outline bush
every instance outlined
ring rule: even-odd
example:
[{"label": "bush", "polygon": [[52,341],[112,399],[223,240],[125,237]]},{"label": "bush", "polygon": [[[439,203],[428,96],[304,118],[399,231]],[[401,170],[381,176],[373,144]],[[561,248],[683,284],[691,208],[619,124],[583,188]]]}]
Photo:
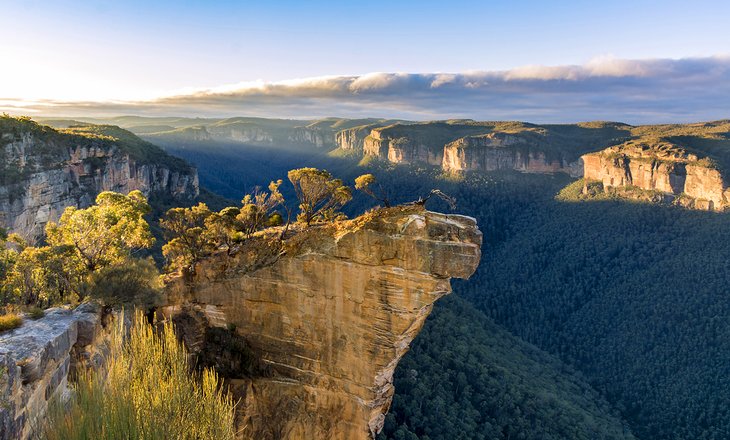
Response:
[{"label": "bush", "polygon": [[45,312],[42,308],[38,307],[31,307],[25,311],[25,315],[30,319],[32,320],[36,320],[44,317],[45,316]]},{"label": "bush", "polygon": [[22,323],[22,317],[15,313],[9,313],[4,315],[0,315],[0,332],[11,330],[19,327]]},{"label": "bush", "polygon": [[121,305],[130,306],[137,306],[141,308],[148,308],[158,304],[162,285],[158,271],[152,259],[138,259],[130,258],[125,263],[104,268],[91,274],[87,293],[90,297],[100,300],[106,305],[117,306]]},{"label": "bush", "polygon": [[105,365],[106,371],[87,371],[80,374],[75,389],[75,396],[68,406],[59,404],[52,406],[48,423],[43,433],[46,440],[104,439],[182,439],[234,439],[234,405],[232,399],[219,388],[219,379],[214,371],[205,369],[200,377],[191,373],[192,367],[188,360],[188,353],[176,337],[171,323],[166,323],[159,333],[147,323],[143,313],[137,311],[134,324],[126,342],[122,342],[124,330],[120,323],[113,332],[110,353]]}]

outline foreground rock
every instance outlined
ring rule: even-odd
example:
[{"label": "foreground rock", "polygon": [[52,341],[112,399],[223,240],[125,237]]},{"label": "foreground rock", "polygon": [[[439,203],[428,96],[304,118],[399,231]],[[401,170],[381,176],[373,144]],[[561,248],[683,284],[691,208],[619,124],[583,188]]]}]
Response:
[{"label": "foreground rock", "polygon": [[[242,439],[369,439],[380,431],[393,396],[393,371],[419,331],[437,299],[451,291],[449,278],[469,278],[480,261],[482,236],[473,218],[429,212],[417,206],[378,210],[351,221],[307,229],[277,247],[258,252],[242,250],[234,257],[219,255],[201,264],[192,280],[176,279],[169,284],[167,314],[174,316],[193,311],[199,318],[185,321],[190,324],[232,329],[238,337],[244,338],[260,374],[236,376],[243,399],[240,406]],[[193,350],[200,350],[203,337],[193,338]]]},{"label": "foreground rock", "polygon": [[75,371],[78,365],[89,366],[99,365],[102,361],[103,334],[100,314],[92,304],[85,304],[73,311],[65,309],[49,309],[43,318],[36,320],[26,320],[22,326],[15,330],[0,334],[0,440],[30,439],[34,431],[41,423],[50,403],[56,398],[64,399],[68,392],[68,373]]}]

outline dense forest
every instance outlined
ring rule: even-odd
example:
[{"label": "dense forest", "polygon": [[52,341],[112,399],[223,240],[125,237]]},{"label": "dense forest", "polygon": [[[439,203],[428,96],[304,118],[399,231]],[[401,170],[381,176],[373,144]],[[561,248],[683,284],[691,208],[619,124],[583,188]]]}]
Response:
[{"label": "dense forest", "polygon": [[[437,187],[458,199],[458,212],[476,217],[486,238],[481,267],[469,282],[455,282],[455,291],[500,326],[560,359],[578,372],[618,410],[638,439],[726,439],[730,430],[730,346],[730,301],[727,296],[730,216],[647,204],[613,201],[570,203],[554,199],[560,190],[572,182],[567,176],[533,175],[503,172],[450,178],[433,169],[372,163],[357,165],[357,160],[332,157],[308,150],[259,148],[220,144],[199,146],[164,145],[169,151],[198,165],[203,186],[234,200],[251,190],[252,186],[280,177],[293,166],[319,166],[351,183],[357,175],[371,171],[397,202],[413,200]],[[436,342],[435,332],[424,332],[397,372],[399,383],[406,384],[408,371],[417,370],[420,383],[435,389],[442,379],[437,373],[448,359],[424,356],[423,349]],[[401,385],[385,431],[392,438],[408,438],[400,425],[409,421],[402,399],[413,390]],[[457,401],[445,400],[449,412],[460,415],[461,426],[473,426],[473,432],[453,434],[475,439],[489,413],[462,412]],[[354,214],[372,205],[372,200],[357,195],[347,209]],[[436,200],[431,209],[448,210],[448,206]],[[454,352],[465,363],[470,353]],[[504,432],[486,438],[508,438]],[[466,380],[478,382],[476,372]],[[442,408],[430,407],[434,411],[447,411]]]}]

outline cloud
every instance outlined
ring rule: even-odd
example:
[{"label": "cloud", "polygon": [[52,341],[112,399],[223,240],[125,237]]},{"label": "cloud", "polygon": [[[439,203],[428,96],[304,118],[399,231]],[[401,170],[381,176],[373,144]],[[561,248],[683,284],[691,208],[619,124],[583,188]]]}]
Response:
[{"label": "cloud", "polygon": [[373,73],[356,76],[330,76],[275,82],[254,81],[206,89],[190,89],[148,101],[128,102],[55,102],[13,103],[0,99],[5,108],[26,109],[28,113],[71,116],[112,115],[120,114],[214,116],[250,115],[273,117],[311,118],[326,116],[358,117],[373,116],[424,119],[442,118],[515,119],[537,122],[567,122],[583,120],[614,120],[636,123],[706,120],[730,117],[730,55],[700,58],[628,60],[611,57],[599,57],[581,65],[555,66],[526,66],[504,71],[476,71],[460,73]]}]

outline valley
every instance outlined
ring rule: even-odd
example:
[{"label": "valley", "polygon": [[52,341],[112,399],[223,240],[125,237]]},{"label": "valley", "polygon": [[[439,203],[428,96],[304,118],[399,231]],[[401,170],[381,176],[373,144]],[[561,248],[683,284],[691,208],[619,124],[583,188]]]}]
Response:
[{"label": "valley", "polygon": [[[351,184],[362,173],[372,173],[394,203],[411,202],[438,188],[457,199],[457,212],[474,217],[483,234],[482,260],[469,282],[454,281],[455,297],[437,301],[434,313],[393,372],[394,398],[378,438],[549,438],[624,438],[653,439],[692,438],[722,439],[729,423],[725,365],[730,365],[725,335],[730,334],[730,304],[722,294],[730,274],[725,264],[730,220],[723,211],[726,122],[675,126],[632,127],[609,122],[546,127],[523,123],[490,123],[456,122],[392,124],[376,130],[368,120],[367,129],[350,126],[332,135],[348,148],[324,148],[315,142],[274,145],[252,145],[229,138],[225,140],[161,137],[154,141],[168,152],[196,166],[202,194],[209,190],[222,196],[218,201],[236,200],[269,181],[283,178],[289,169],[306,166],[324,168]],[[358,191],[343,211],[353,218],[372,206],[374,201]],[[429,204],[431,211],[450,212],[447,203],[434,198]],[[290,205],[296,198],[292,189],[284,185],[281,192]],[[96,132],[93,126],[70,128],[75,132]],[[217,274],[201,275],[206,280],[216,280]],[[173,194],[157,193],[169,202]],[[468,347],[452,341],[470,340]],[[88,195],[103,187],[89,187]],[[635,197],[649,193],[662,197]]]}]

